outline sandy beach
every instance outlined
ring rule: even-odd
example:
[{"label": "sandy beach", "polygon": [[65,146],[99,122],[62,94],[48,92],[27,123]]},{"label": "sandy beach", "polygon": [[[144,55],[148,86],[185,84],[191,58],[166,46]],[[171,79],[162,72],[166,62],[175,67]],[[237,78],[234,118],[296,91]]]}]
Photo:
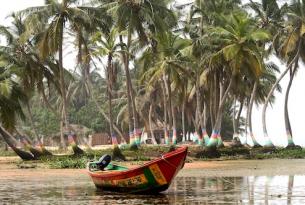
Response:
[{"label": "sandy beach", "polygon": [[[251,176],[265,176],[288,175],[305,175],[305,159],[267,159],[265,160],[237,160],[215,161],[195,161],[190,163],[186,163],[184,167],[177,176],[183,177],[228,177]],[[18,168],[17,163],[21,161],[16,157],[0,157],[0,180],[5,179],[18,177],[27,178],[35,178],[38,176],[45,177],[58,176],[67,177],[77,175],[82,175],[86,176],[86,169],[51,169],[40,167],[39,165],[35,168],[24,169]],[[129,167],[133,167],[142,163],[129,162],[123,164]]]}]

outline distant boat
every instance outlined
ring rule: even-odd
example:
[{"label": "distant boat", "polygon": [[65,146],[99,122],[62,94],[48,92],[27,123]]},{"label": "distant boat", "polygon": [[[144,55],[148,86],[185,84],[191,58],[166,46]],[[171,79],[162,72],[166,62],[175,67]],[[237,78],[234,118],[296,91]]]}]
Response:
[{"label": "distant boat", "polygon": [[161,157],[146,163],[142,166],[134,168],[128,169],[128,168],[112,164],[110,164],[103,170],[98,169],[98,162],[90,162],[88,165],[88,171],[96,187],[103,190],[112,191],[132,193],[158,193],[167,190],[170,185],[172,181],[179,171],[183,168],[184,164],[187,154],[187,147],[180,147],[173,151],[163,154]]}]

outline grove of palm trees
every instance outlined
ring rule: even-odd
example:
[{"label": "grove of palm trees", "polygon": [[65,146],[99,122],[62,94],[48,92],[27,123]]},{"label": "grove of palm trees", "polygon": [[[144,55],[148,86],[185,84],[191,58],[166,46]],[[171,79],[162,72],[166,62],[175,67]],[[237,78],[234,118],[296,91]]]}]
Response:
[{"label": "grove of palm trees", "polygon": [[[171,0],[102,0],[83,1],[73,0],[46,0],[43,6],[31,7],[11,14],[8,18],[11,22],[10,26],[0,26],[1,43],[0,50],[0,135],[0,142],[4,142],[10,147],[23,159],[34,159],[44,155],[52,155],[44,146],[44,141],[55,135],[59,136],[60,141],[57,145],[64,150],[71,144],[76,155],[84,153],[77,143],[87,144],[85,140],[73,136],[73,123],[89,128],[88,134],[99,132],[107,133],[115,146],[120,142],[127,147],[141,147],[141,132],[147,132],[154,144],[176,145],[189,140],[186,133],[194,133],[195,143],[209,151],[224,147],[224,141],[230,141],[230,147],[274,147],[268,133],[266,116],[275,99],[275,93],[282,90],[280,83],[285,76],[289,76],[289,82],[285,92],[284,114],[281,120],[285,122],[285,127],[277,127],[286,131],[288,148],[295,147],[291,122],[289,116],[289,93],[299,67],[305,60],[304,46],[305,38],[305,1],[297,0],[286,1],[266,0],[241,2],[240,0],[196,0],[190,3]],[[254,123],[260,123],[264,134],[264,143],[259,143],[253,130],[252,113],[256,106],[262,106],[261,121]],[[270,61],[271,57],[275,57],[285,64],[285,69],[280,69],[274,62]],[[16,147],[16,136],[20,136],[25,148]],[[242,135],[250,139],[244,145],[239,141]],[[73,55],[74,59],[72,63],[67,55]],[[69,134],[69,145],[64,139]]]}]

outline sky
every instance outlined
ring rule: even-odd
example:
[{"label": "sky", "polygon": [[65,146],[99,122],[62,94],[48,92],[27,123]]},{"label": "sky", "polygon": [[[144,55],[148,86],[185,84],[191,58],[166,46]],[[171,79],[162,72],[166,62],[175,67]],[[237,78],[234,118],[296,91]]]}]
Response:
[{"label": "sky", "polygon": [[[290,94],[289,103],[289,110],[290,116],[294,139],[296,144],[303,146],[305,146],[305,118],[304,120],[305,112],[305,89],[305,75],[304,66],[301,64],[293,83]],[[281,85],[283,89],[281,93],[276,93],[276,100],[272,107],[269,106],[267,110],[267,127],[269,134],[269,136],[274,144],[278,146],[286,146],[287,143],[286,138],[284,120],[284,97],[289,78],[288,75],[282,80]],[[0,7],[0,24],[5,25],[9,25],[10,20],[6,18],[11,12],[20,10],[32,6],[38,6],[43,4],[44,0],[9,0],[11,1],[6,1],[5,6]],[[263,144],[264,140],[262,128],[262,122],[261,107],[255,107],[253,114],[253,122],[254,134],[258,141]],[[65,55],[64,62],[68,68],[73,69],[75,58],[71,53]],[[282,72],[285,68],[285,64],[284,66],[277,58],[273,56],[270,60],[277,64]],[[179,2],[189,2],[189,0],[179,0]],[[252,142],[248,139],[250,144]],[[246,3],[246,0],[242,1]],[[242,140],[246,140],[243,137]]]}]

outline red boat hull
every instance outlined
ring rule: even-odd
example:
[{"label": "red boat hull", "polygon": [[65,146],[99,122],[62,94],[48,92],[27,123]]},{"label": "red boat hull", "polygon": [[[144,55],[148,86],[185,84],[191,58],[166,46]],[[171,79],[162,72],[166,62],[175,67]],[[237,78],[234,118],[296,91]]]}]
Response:
[{"label": "red boat hull", "polygon": [[96,187],[106,190],[123,192],[136,193],[141,193],[145,192],[154,193],[165,191],[169,186],[179,170],[183,168],[185,160],[187,153],[187,147],[182,147],[176,149],[176,150],[165,154],[161,157],[147,163],[142,166],[135,168],[123,171],[99,171],[93,172],[89,171],[89,175],[90,175]]}]

